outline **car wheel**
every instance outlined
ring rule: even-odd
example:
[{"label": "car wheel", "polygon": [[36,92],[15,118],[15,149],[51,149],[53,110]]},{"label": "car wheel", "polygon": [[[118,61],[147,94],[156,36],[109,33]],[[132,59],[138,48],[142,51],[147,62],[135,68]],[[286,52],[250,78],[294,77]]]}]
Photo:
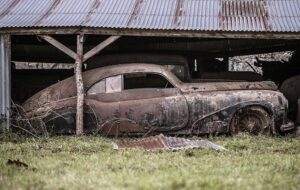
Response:
[{"label": "car wheel", "polygon": [[254,106],[252,107],[248,107],[240,110],[235,114],[230,123],[229,127],[229,131],[230,135],[236,135],[239,133],[243,133],[241,132],[248,133],[254,135],[264,134],[266,135],[270,135],[272,130],[272,120],[270,116],[266,110],[258,106]]}]

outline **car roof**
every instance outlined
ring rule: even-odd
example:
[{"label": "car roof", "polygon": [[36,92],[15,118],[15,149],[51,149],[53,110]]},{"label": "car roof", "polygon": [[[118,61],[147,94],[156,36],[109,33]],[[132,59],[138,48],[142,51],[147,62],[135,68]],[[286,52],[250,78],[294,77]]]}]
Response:
[{"label": "car roof", "polygon": [[[83,77],[85,84],[87,87],[104,78],[120,74],[131,73],[139,73],[143,72],[152,73],[157,73],[163,75],[168,75],[168,78],[171,78],[171,80],[175,77],[172,73],[162,66],[160,65],[152,64],[136,63],[132,63],[130,64],[123,64],[107,66],[94,69],[87,71],[83,72]],[[178,78],[174,79],[175,80]]]},{"label": "car roof", "polygon": [[[135,64],[127,64],[108,66],[103,67],[83,72],[82,77],[83,75],[84,88],[87,89],[97,82],[105,78],[116,75],[120,74],[129,73],[135,73],[142,72],[157,73],[165,76],[172,82],[176,84],[180,83],[179,79],[169,71],[162,66],[153,64],[133,63]],[[76,87],[75,76],[71,77],[52,85],[49,87],[37,93],[25,102],[36,101],[41,101],[47,97],[46,99],[50,101],[51,100],[57,100],[57,98],[62,99],[71,97],[76,96]]]}]

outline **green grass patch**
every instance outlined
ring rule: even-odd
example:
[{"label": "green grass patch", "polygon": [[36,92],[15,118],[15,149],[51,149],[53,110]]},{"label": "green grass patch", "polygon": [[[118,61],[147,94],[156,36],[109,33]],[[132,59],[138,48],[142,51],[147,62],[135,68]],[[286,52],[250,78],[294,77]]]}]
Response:
[{"label": "green grass patch", "polygon": [[[300,140],[286,137],[275,138],[267,137],[257,137],[242,135],[233,138],[223,137],[215,137],[208,139],[226,147],[227,151],[219,152],[209,149],[192,149],[175,152],[134,150],[127,150],[117,151],[112,149],[112,142],[117,139],[111,139],[95,136],[73,137],[69,136],[38,139],[19,137],[15,135],[0,135],[0,189],[200,189],[300,189]],[[9,159],[21,161],[28,164],[28,168],[7,163]]]}]

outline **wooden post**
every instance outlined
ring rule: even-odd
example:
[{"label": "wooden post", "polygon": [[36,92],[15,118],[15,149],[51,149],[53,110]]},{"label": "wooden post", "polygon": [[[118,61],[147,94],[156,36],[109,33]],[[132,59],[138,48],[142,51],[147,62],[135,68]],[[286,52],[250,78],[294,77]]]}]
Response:
[{"label": "wooden post", "polygon": [[76,135],[83,135],[83,122],[84,102],[84,89],[82,76],[82,72],[83,54],[83,47],[84,35],[82,34],[78,35],[77,36],[77,52],[75,64],[75,75],[77,90],[77,105],[76,110],[77,108],[76,117]]}]

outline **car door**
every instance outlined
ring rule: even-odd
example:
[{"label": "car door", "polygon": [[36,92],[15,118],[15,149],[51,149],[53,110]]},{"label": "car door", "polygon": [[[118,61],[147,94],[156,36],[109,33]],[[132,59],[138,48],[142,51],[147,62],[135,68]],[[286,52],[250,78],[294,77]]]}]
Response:
[{"label": "car door", "polygon": [[85,103],[85,114],[84,123],[86,132],[100,133],[104,135],[117,135],[119,131],[120,124],[119,119],[120,121],[120,108],[119,103],[122,87],[122,75],[118,75],[109,77],[97,82],[88,89],[86,94]]},{"label": "car door", "polygon": [[123,75],[123,90],[120,97],[120,105],[121,121],[120,132],[125,133],[145,133],[153,131],[160,132],[169,132],[181,129],[187,125],[188,121],[188,106],[185,97],[182,95],[180,90],[176,88],[164,77],[158,74],[152,73],[132,73]]}]

